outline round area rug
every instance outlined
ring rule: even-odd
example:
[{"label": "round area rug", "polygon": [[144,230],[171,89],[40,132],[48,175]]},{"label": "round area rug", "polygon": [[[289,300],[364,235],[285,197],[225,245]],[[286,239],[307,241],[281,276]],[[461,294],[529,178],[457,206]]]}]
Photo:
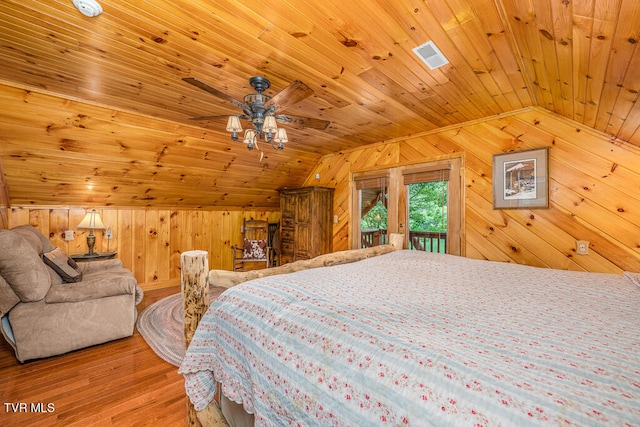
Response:
[{"label": "round area rug", "polygon": [[[165,298],[154,303],[141,312],[137,319],[136,326],[141,335],[154,352],[164,360],[176,366],[180,366],[185,353],[184,346],[183,317],[182,294],[179,293]],[[210,287],[209,292],[210,301],[212,302],[227,288]]]}]

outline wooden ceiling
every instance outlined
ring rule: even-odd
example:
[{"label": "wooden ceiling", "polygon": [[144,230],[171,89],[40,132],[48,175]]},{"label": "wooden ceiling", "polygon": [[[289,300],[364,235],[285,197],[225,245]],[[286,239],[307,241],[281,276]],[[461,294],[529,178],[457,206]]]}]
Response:
[{"label": "wooden ceiling", "polygon": [[[640,89],[640,3],[636,0],[318,0],[257,1],[99,0],[104,12],[93,19],[80,14],[70,0],[4,0],[0,7],[0,153],[12,204],[151,206],[278,206],[277,188],[300,185],[324,154],[537,105],[639,145],[640,106],[635,105]],[[239,110],[228,102],[184,82],[182,78],[195,77],[238,100],[253,91],[247,80],[256,74],[269,78],[272,86],[265,93],[272,96],[299,79],[315,92],[282,113],[331,121],[327,130],[287,128],[290,140],[280,153],[263,144],[264,158],[231,141],[223,120],[196,122],[187,119],[192,116],[237,114]],[[450,63],[431,71],[414,54],[411,49],[432,39]]]}]

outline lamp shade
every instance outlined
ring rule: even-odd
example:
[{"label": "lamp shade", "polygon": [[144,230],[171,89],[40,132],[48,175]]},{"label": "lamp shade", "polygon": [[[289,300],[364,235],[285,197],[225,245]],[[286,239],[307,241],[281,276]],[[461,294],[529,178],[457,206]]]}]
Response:
[{"label": "lamp shade", "polygon": [[288,142],[288,139],[286,131],[284,128],[278,128],[277,131],[276,135],[274,139],[274,142],[282,144]]},{"label": "lamp shade", "polygon": [[92,229],[107,229],[102,221],[100,216],[95,209],[94,209],[87,213],[80,223],[78,224],[77,228]]},{"label": "lamp shade", "polygon": [[255,130],[251,129],[245,130],[245,134],[243,142],[246,144],[248,149],[251,150],[255,147],[256,143],[256,134]]},{"label": "lamp shade", "polygon": [[275,116],[271,115],[267,115],[265,118],[263,126],[263,132],[271,134],[275,134],[278,129],[277,127],[276,120]]},{"label": "lamp shade", "polygon": [[238,116],[232,115],[233,116],[229,116],[226,129],[229,132],[241,132],[242,130],[240,120]]}]

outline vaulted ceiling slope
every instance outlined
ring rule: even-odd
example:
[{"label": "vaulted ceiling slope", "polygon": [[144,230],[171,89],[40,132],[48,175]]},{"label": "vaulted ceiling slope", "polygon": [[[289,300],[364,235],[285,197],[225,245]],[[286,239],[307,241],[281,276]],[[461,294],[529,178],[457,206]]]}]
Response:
[{"label": "vaulted ceiling slope", "polygon": [[[537,105],[640,146],[640,106],[635,104],[640,90],[640,2],[634,0],[294,0],[267,2],[255,0],[147,0],[99,0],[104,13],[92,19],[81,14],[69,0],[6,0],[0,3],[0,150],[12,204],[276,206],[278,187],[299,185],[322,155],[355,147]],[[256,74],[269,78],[272,86],[265,93],[272,96],[297,79],[303,81],[315,94],[286,109],[285,113],[331,121],[326,130],[288,128],[289,142],[281,153],[266,147],[263,159],[230,140],[223,120],[193,122],[191,116],[236,114],[240,111],[225,101],[182,81],[192,76],[239,100],[252,91],[247,79]],[[432,39],[450,63],[431,71],[411,50]],[[87,183],[97,188],[92,196],[86,192]]]}]

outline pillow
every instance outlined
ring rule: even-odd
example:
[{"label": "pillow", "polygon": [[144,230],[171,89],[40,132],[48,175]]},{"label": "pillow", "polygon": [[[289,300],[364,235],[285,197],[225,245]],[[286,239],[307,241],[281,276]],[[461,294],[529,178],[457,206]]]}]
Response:
[{"label": "pillow", "polygon": [[78,268],[78,266],[75,261],[71,258],[59,248],[55,248],[54,250],[45,253],[43,257],[45,263],[53,269],[62,279],[66,283],[74,283],[82,280],[82,275]]},{"label": "pillow", "polygon": [[243,259],[248,260],[266,260],[266,254],[265,250],[267,246],[267,240],[253,240],[245,238],[243,246]]},{"label": "pillow", "polygon": [[0,230],[0,273],[22,302],[30,302],[42,300],[46,295],[51,285],[51,280],[47,271],[46,265],[42,262],[42,258],[28,241],[24,239],[21,235],[10,230]]}]

